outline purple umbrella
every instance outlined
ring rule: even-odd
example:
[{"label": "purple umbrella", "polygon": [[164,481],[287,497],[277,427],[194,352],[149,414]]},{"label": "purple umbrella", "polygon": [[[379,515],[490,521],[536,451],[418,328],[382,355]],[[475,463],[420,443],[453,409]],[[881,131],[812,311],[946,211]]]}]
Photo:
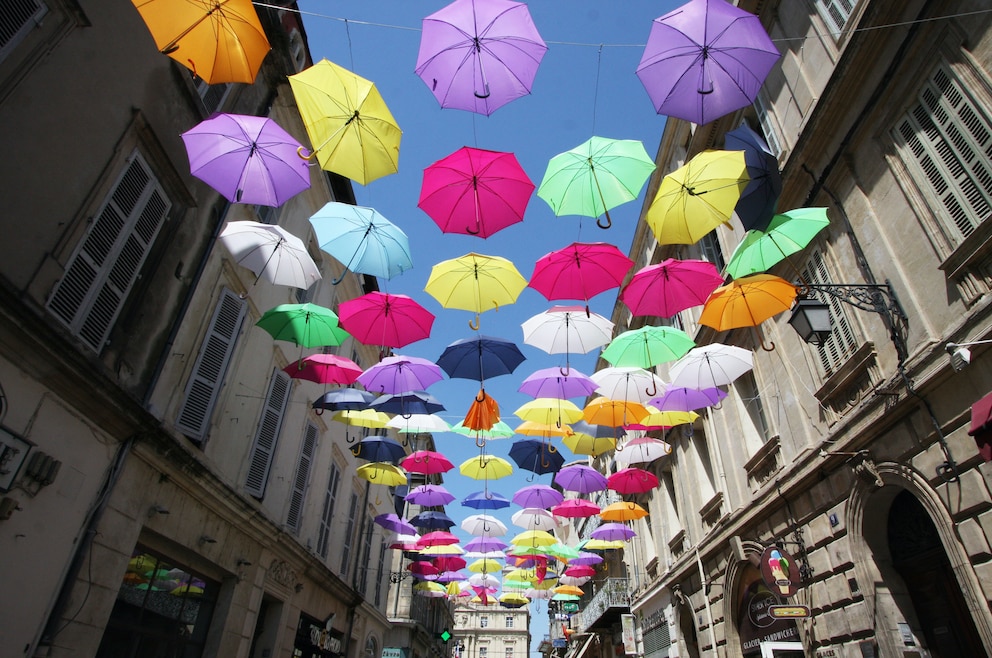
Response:
[{"label": "purple umbrella", "polygon": [[590,533],[591,538],[607,541],[628,540],[636,536],[636,532],[622,523],[604,523]]},{"label": "purple umbrella", "polygon": [[467,576],[461,571],[446,571],[441,573],[435,578],[435,582],[444,583],[456,582],[466,580]]},{"label": "purple umbrella", "polygon": [[715,387],[703,389],[697,389],[682,387],[675,387],[667,390],[660,396],[650,399],[648,404],[660,411],[681,411],[686,412],[716,405],[728,395],[723,390]]},{"label": "purple umbrella", "polygon": [[572,368],[566,371],[556,367],[539,369],[524,379],[518,391],[536,398],[552,398],[565,399],[589,396],[599,386],[586,375]]},{"label": "purple umbrella", "polygon": [[481,536],[472,539],[464,545],[464,549],[469,552],[475,552],[484,553],[494,551],[504,551],[509,545],[505,542],[495,537]]},{"label": "purple umbrella", "polygon": [[421,42],[415,72],[422,78],[443,108],[454,108],[489,115],[504,104],[529,93],[538,67],[547,49],[534,24],[526,4],[505,0],[458,0],[423,19]]},{"label": "purple umbrella", "polygon": [[538,508],[547,509],[562,502],[564,498],[560,492],[547,485],[539,484],[522,487],[512,498],[513,502],[525,508]]},{"label": "purple umbrella", "polygon": [[369,391],[393,394],[424,390],[429,386],[443,379],[442,371],[434,362],[418,357],[394,355],[386,358],[366,370],[356,379]]},{"label": "purple umbrella", "polygon": [[581,493],[589,493],[606,489],[607,485],[607,478],[590,466],[582,465],[573,465],[561,469],[554,477],[554,482],[566,490]]},{"label": "purple umbrella", "polygon": [[741,108],[752,104],[765,78],[781,55],[756,16],[740,9],[723,0],[692,0],[686,4],[654,20],[652,27],[637,73],[658,113],[683,119],[701,125]]},{"label": "purple umbrella", "polygon": [[569,559],[568,564],[570,565],[583,566],[592,566],[597,565],[603,562],[604,558],[598,554],[587,552],[580,552],[578,557]]},{"label": "purple umbrella", "polygon": [[455,499],[455,496],[441,485],[426,484],[413,488],[404,498],[405,501],[424,507],[433,507],[446,505]]},{"label": "purple umbrella", "polygon": [[392,513],[378,515],[374,518],[374,522],[387,530],[400,534],[416,534],[416,528],[406,520],[401,518],[397,515]]},{"label": "purple umbrella", "polygon": [[511,502],[499,493],[487,491],[480,491],[469,494],[462,502],[462,505],[470,508],[482,510],[492,510],[505,508],[510,506]]},{"label": "purple umbrella", "polygon": [[310,187],[310,172],[306,161],[300,158],[296,152],[302,145],[270,118],[230,114],[218,114],[201,122],[182,135],[189,157],[191,173],[211,186],[231,202],[272,206],[279,206],[291,197]]}]

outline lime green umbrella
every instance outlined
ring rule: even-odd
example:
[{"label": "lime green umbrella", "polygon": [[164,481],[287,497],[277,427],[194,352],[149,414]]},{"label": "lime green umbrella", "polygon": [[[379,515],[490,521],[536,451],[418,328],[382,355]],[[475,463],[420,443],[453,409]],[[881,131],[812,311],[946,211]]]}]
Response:
[{"label": "lime green umbrella", "polygon": [[546,554],[548,555],[564,561],[570,560],[579,557],[580,552],[578,548],[574,548],[560,543],[545,547]]},{"label": "lime green umbrella", "polygon": [[731,257],[726,269],[727,273],[735,279],[757,273],[764,272],[790,255],[798,252],[805,248],[819,232],[829,224],[826,208],[801,208],[774,215],[765,231],[753,230],[747,232]]},{"label": "lime green umbrella", "polygon": [[272,335],[274,339],[288,341],[303,347],[338,346],[351,335],[339,326],[337,315],[329,309],[315,304],[306,303],[304,304],[285,304],[277,306],[264,313],[256,324]]},{"label": "lime green umbrella", "polygon": [[602,358],[617,367],[635,367],[649,369],[658,364],[679,359],[695,346],[695,343],[684,331],[671,327],[644,326],[637,329],[625,331],[612,340],[602,353]]},{"label": "lime green umbrella", "polygon": [[488,430],[475,430],[465,427],[463,423],[460,421],[451,427],[451,431],[462,435],[474,438],[491,439],[500,439],[512,437],[514,434],[514,430],[501,420],[497,422]]},{"label": "lime green umbrella", "polygon": [[553,157],[550,161],[537,194],[549,204],[556,215],[577,215],[597,218],[605,213],[606,223],[597,222],[601,228],[609,228],[611,222],[608,211],[617,206],[636,199],[646,180],[656,168],[640,141],[609,139],[595,136],[579,146]]}]

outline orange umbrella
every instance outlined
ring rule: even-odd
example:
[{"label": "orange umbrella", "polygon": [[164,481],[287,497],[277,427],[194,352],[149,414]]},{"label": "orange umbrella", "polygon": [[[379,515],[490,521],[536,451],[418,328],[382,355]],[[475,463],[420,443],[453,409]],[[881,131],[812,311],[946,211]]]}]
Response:
[{"label": "orange umbrella", "polygon": [[638,519],[646,517],[648,513],[644,508],[637,504],[632,502],[621,501],[607,506],[600,511],[600,515],[605,521],[621,522]]},{"label": "orange umbrella", "polygon": [[614,427],[619,427],[639,420],[648,415],[648,410],[642,405],[636,402],[599,397],[587,404],[583,410],[583,419],[590,424]]},{"label": "orange umbrella", "polygon": [[569,595],[582,596],[584,593],[582,589],[578,587],[569,585],[560,585],[562,586],[555,587],[554,590],[557,594],[565,594]]},{"label": "orange umbrella", "polygon": [[796,287],[780,277],[767,274],[759,274],[740,278],[716,289],[707,300],[700,315],[699,323],[721,331],[744,327],[753,327],[770,318],[792,307],[796,296]]},{"label": "orange umbrella", "polygon": [[472,430],[478,431],[485,430],[491,430],[496,423],[500,420],[500,413],[498,403],[483,390],[480,390],[470,407],[468,412],[463,422],[463,426]]}]

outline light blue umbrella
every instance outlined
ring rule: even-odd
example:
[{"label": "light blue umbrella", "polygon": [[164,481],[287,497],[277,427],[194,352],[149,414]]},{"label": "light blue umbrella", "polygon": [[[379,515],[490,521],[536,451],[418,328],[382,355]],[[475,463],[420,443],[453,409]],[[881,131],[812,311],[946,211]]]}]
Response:
[{"label": "light blue umbrella", "polygon": [[[402,230],[371,208],[331,201],[311,217],[310,221],[314,228],[321,248],[342,263],[349,271],[388,279],[412,267],[408,237]],[[338,284],[343,278],[343,274],[332,283]]]}]

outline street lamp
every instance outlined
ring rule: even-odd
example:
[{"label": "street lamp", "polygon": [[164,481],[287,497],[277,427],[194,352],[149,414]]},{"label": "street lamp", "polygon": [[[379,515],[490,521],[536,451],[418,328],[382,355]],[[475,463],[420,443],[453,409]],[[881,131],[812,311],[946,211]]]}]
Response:
[{"label": "street lamp", "polygon": [[991,344],[992,340],[981,340],[969,342],[961,343],[948,342],[945,347],[949,357],[952,368],[957,372],[962,370],[971,362],[971,352],[967,347],[978,345]]}]

